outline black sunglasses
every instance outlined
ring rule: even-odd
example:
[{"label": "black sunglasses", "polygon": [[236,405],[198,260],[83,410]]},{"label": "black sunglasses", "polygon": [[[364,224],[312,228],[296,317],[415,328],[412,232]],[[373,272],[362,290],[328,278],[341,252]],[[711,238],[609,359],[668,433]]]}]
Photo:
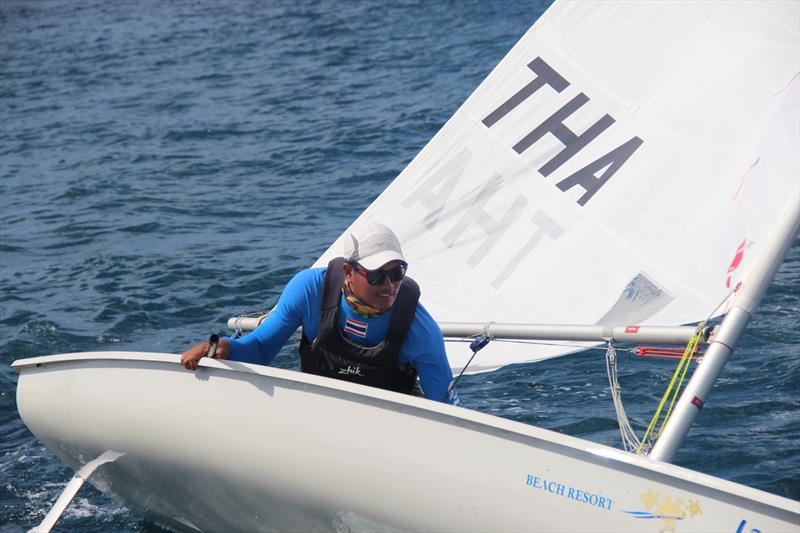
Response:
[{"label": "black sunglasses", "polygon": [[401,264],[389,270],[378,269],[374,270],[368,270],[356,262],[350,263],[354,269],[365,277],[369,285],[379,285],[383,283],[388,275],[389,280],[396,283],[401,281],[405,276],[407,265]]}]

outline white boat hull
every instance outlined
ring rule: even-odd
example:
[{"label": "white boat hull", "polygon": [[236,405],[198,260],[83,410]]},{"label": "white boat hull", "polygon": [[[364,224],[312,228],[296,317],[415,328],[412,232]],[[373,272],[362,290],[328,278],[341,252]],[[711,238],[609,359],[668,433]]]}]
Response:
[{"label": "white boat hull", "polygon": [[799,531],[800,503],[730,482],[593,443],[473,411],[385,391],[276,368],[204,359],[197,373],[183,370],[174,354],[101,352],[52,356],[17,361],[11,366],[20,373],[17,404],[24,422],[45,445],[76,470],[107,451],[123,454],[118,460],[100,466],[90,480],[98,488],[138,512],[166,525],[192,530],[313,530],[518,531]]}]

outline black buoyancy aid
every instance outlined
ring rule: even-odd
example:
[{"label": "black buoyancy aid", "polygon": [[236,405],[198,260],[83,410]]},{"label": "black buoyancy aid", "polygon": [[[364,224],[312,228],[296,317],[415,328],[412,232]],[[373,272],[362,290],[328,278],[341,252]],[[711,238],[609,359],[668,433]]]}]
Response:
[{"label": "black buoyancy aid", "polygon": [[362,347],[346,339],[339,326],[340,308],[344,278],[343,267],[344,259],[340,257],[329,262],[325,276],[321,303],[320,324],[316,339],[311,343],[304,330],[299,348],[302,371],[405,393],[413,393],[418,373],[410,363],[399,367],[399,352],[415,314],[420,292],[418,284],[408,277],[404,278],[393,306],[394,310],[386,338],[375,347]]}]

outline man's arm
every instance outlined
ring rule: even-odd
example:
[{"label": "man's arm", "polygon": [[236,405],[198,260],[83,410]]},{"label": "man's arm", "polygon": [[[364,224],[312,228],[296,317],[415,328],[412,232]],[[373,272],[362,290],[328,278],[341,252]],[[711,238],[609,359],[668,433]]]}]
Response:
[{"label": "man's arm", "polygon": [[448,390],[453,378],[451,369],[447,358],[442,334],[438,325],[419,302],[416,313],[400,351],[400,364],[411,362],[419,374],[420,385],[426,398],[456,405],[460,402],[455,391],[448,395]]},{"label": "man's arm", "polygon": [[[245,336],[237,339],[225,338],[220,339],[215,357],[237,361],[268,365],[288,339],[301,324],[310,320],[313,315],[315,301],[317,311],[319,307],[319,280],[324,278],[324,269],[309,269],[300,272],[292,278],[284,290],[275,308],[256,330]],[[208,351],[208,343],[201,343],[184,352],[181,362],[188,369],[195,370],[198,362]]]}]

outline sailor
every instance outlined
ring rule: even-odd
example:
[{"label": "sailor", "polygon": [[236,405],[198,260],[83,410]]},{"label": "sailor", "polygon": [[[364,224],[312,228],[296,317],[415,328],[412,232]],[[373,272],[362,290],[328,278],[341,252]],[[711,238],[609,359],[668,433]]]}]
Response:
[{"label": "sailor", "polygon": [[[448,391],[452,376],[439,326],[419,301],[420,291],[415,281],[405,275],[408,266],[396,235],[385,225],[370,222],[360,224],[346,235],[343,256],[331,260],[325,268],[314,268],[301,271],[286,286],[275,308],[253,333],[240,338],[221,338],[213,357],[251,363],[269,364],[295,330],[302,325],[302,336],[299,347],[301,369],[306,372],[410,394],[418,393],[417,380],[425,397],[453,404],[459,403],[455,391]],[[208,354],[208,343],[201,343],[183,353],[181,362],[187,369],[196,370],[199,359]]]}]

